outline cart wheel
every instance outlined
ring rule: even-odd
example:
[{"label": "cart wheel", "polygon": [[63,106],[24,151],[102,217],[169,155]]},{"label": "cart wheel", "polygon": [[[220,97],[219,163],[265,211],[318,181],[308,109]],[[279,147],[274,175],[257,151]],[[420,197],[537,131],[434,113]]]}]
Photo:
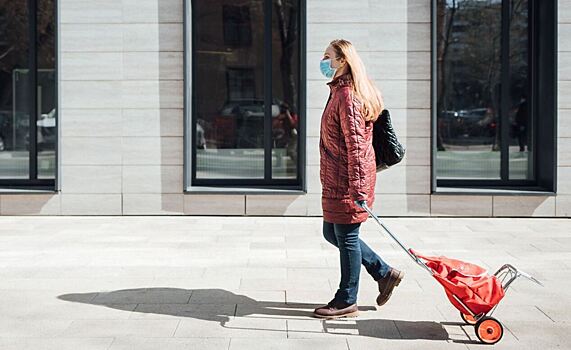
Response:
[{"label": "cart wheel", "polygon": [[477,322],[476,318],[473,316],[460,312],[461,317],[463,321],[467,324],[471,325],[475,325]]},{"label": "cart wheel", "polygon": [[481,342],[488,344],[494,344],[500,341],[503,335],[503,327],[500,322],[495,319],[491,317],[484,317],[478,321],[475,326],[475,331],[478,338]]}]

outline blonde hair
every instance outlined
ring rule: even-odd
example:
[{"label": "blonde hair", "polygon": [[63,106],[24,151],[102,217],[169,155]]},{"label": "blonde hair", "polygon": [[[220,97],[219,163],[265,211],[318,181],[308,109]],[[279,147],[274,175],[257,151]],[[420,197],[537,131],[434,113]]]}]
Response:
[{"label": "blonde hair", "polygon": [[361,102],[363,106],[363,115],[366,120],[375,121],[383,109],[384,105],[381,93],[372,80],[367,76],[365,67],[353,44],[347,40],[341,39],[332,40],[330,45],[334,50],[337,56],[346,60],[349,70],[353,80],[353,90],[357,97]]}]

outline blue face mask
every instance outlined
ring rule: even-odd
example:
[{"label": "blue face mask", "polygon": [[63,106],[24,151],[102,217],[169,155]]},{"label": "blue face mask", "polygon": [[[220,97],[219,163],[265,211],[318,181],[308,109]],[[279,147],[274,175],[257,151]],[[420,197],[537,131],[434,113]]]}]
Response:
[{"label": "blue face mask", "polygon": [[332,67],[331,65],[332,61],[331,59],[325,59],[320,61],[320,69],[322,74],[327,78],[332,78],[334,75],[337,69]]}]

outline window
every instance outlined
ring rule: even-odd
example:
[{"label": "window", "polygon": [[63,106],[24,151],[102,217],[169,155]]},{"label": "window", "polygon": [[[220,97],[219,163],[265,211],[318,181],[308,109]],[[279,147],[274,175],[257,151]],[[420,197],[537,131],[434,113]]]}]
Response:
[{"label": "window", "polygon": [[34,0],[32,1],[5,1],[0,7],[0,186],[5,188],[14,187],[53,189],[56,170],[57,118],[56,107],[56,68],[55,41],[56,35],[55,0]]},{"label": "window", "polygon": [[433,105],[435,116],[435,147],[433,161],[437,187],[485,187],[522,188],[554,191],[555,166],[555,106],[556,84],[554,76],[555,56],[555,10],[553,5],[535,0],[435,0],[435,48],[433,55],[435,64],[434,91],[437,102]]},{"label": "window", "polygon": [[220,0],[192,0],[192,55],[186,59],[191,65],[190,84],[191,88],[187,111],[192,139],[187,151],[192,165],[189,173],[192,186],[241,186],[278,189],[301,189],[302,140],[303,120],[301,54],[301,0],[254,0],[242,1]]},{"label": "window", "polygon": [[223,20],[222,20],[224,32],[224,41],[226,45],[233,46],[247,46],[251,45],[252,39],[250,16],[250,9],[248,5],[237,6],[233,5],[223,5]]}]

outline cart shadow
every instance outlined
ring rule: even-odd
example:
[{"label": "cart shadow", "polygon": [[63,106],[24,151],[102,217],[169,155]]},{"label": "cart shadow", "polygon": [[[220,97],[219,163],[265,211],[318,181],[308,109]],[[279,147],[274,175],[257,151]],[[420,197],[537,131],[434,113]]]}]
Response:
[{"label": "cart shadow", "polygon": [[[187,289],[159,287],[155,288],[141,288],[99,292],[65,294],[57,296],[59,300],[102,306],[114,309],[138,313],[185,317],[214,322],[227,329],[270,331],[287,331],[265,328],[263,320],[270,319],[294,320],[299,327],[295,329],[288,328],[288,333],[326,333],[334,335],[355,335],[385,339],[397,339],[414,340],[418,339],[448,341],[450,336],[441,323],[429,321],[411,321],[380,319],[362,319],[356,318],[332,320],[320,320],[321,329],[316,330],[314,324],[302,322],[317,322],[313,315],[313,309],[322,305],[303,303],[290,303],[262,301],[221,289]],[[262,320],[259,328],[252,327],[248,321],[249,327],[234,326],[236,320],[242,318]],[[376,311],[374,306],[359,307],[359,311]]]}]

